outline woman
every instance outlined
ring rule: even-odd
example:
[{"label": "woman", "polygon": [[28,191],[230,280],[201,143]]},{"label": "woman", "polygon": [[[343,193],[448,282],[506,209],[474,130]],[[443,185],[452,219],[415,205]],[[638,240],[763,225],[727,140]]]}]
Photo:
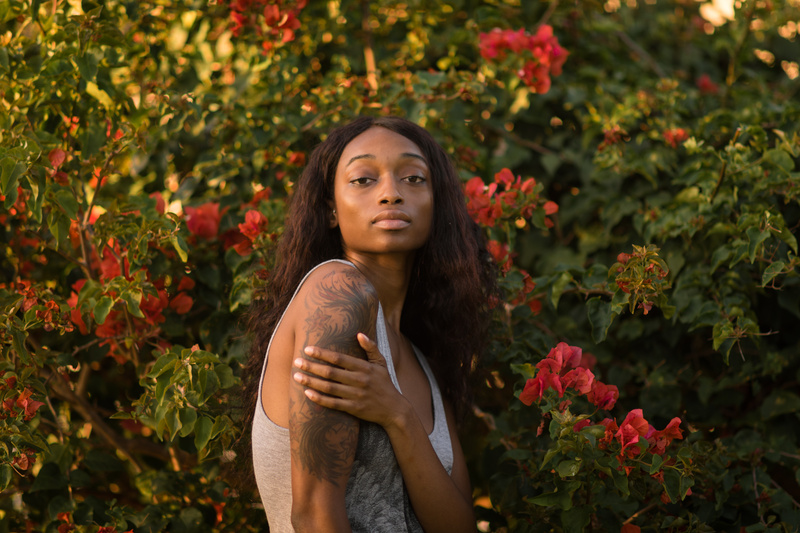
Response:
[{"label": "woman", "polygon": [[312,154],[296,188],[266,293],[250,320],[256,338],[247,370],[249,398],[254,400],[252,435],[253,466],[271,531],[475,531],[471,494],[465,463],[456,434],[455,415],[465,407],[467,377],[474,355],[479,351],[488,318],[488,301],[495,291],[493,266],[474,222],[468,217],[460,181],[445,152],[424,129],[404,119],[364,117],[333,131]]}]

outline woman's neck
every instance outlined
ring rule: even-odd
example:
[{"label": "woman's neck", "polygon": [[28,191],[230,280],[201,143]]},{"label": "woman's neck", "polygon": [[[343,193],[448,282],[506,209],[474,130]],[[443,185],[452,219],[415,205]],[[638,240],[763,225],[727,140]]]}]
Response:
[{"label": "woman's neck", "polygon": [[354,254],[345,252],[345,259],[353,263],[359,270],[371,283],[376,291],[383,310],[386,324],[398,333],[400,332],[400,321],[409,283],[413,262],[413,254]]}]

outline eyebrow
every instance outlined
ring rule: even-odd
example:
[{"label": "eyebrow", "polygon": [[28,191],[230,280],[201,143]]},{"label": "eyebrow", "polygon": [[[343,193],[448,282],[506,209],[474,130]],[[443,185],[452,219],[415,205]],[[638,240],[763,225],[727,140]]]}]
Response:
[{"label": "eyebrow", "polygon": [[[355,161],[362,159],[377,159],[376,155],[370,154],[363,154],[361,155],[357,155],[351,158],[347,163],[346,167],[353,163]],[[422,156],[418,154],[412,153],[402,153],[399,157],[410,158],[414,158],[418,159],[427,165],[426,159]]]}]

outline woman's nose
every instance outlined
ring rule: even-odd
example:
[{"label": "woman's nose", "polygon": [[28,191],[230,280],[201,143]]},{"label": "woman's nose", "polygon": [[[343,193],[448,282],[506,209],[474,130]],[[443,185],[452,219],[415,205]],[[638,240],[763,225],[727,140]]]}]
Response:
[{"label": "woman's nose", "polygon": [[385,204],[395,204],[403,202],[403,197],[394,179],[390,178],[386,178],[381,189],[380,203]]}]

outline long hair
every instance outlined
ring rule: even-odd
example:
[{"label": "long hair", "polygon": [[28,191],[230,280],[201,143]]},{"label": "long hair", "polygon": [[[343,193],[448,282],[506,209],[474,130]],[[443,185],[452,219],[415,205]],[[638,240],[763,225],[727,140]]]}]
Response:
[{"label": "long hair", "polygon": [[[490,316],[489,301],[496,293],[495,265],[485,246],[480,229],[467,213],[463,190],[456,170],[446,153],[426,130],[412,122],[398,117],[362,117],[332,131],[324,141],[314,149],[299,179],[291,200],[283,234],[277,247],[275,268],[269,273],[264,292],[252,305],[246,322],[253,337],[249,358],[243,373],[244,432],[248,434],[259,395],[258,387],[269,341],[302,278],[315,266],[327,260],[343,257],[339,227],[331,228],[329,222],[329,201],[333,199],[335,173],[343,150],[352,139],[372,127],[382,127],[408,138],[420,148],[428,164],[433,192],[433,222],[428,242],[416,253],[401,321],[401,330],[426,356],[444,396],[460,415],[468,402],[467,380],[473,360],[482,350]],[[242,446],[244,455],[249,454],[249,438],[246,446]]]}]

